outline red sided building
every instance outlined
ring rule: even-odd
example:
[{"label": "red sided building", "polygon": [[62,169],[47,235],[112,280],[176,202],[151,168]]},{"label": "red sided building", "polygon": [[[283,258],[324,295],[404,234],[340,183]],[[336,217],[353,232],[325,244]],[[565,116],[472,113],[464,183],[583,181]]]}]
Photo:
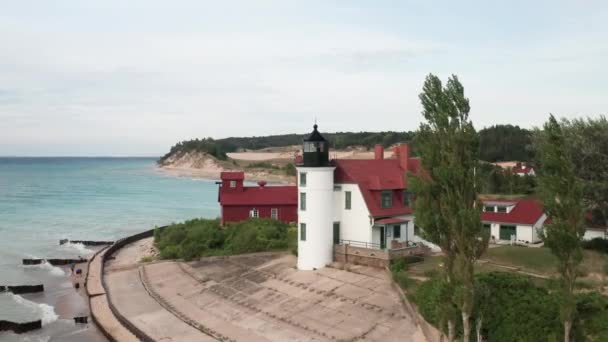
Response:
[{"label": "red sided building", "polygon": [[255,186],[244,186],[244,172],[222,172],[218,198],[221,208],[221,223],[230,222],[237,222],[245,220],[249,218],[270,218],[279,220],[286,223],[297,222],[297,186],[267,186],[265,181],[261,181]]}]

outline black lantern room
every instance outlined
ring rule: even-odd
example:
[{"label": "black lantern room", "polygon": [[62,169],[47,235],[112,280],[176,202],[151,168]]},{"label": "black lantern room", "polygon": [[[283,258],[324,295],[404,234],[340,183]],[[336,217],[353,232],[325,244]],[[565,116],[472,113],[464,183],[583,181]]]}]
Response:
[{"label": "black lantern room", "polygon": [[314,130],[308,137],[303,140],[303,167],[320,167],[329,166],[329,153],[328,149],[329,145],[327,141],[317,130],[317,124],[313,125]]}]

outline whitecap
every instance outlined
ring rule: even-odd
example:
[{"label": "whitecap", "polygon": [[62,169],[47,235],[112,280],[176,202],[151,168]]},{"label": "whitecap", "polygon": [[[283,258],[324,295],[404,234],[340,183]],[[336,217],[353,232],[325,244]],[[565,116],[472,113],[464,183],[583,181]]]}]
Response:
[{"label": "whitecap", "polygon": [[85,245],[81,243],[76,243],[68,242],[61,245],[62,248],[67,249],[74,251],[76,251],[78,255],[89,255],[94,253],[94,251],[90,249],[88,249]]},{"label": "whitecap", "polygon": [[43,326],[51,323],[57,320],[60,317],[54,312],[54,307],[44,303],[36,303],[28,300],[18,295],[10,293],[10,295],[15,303],[25,308],[42,321]]},{"label": "whitecap", "polygon": [[28,268],[38,268],[42,270],[48,271],[52,276],[61,277],[66,275],[66,274],[63,269],[57,266],[52,265],[45,260],[41,263],[36,265],[22,265],[23,267]]}]

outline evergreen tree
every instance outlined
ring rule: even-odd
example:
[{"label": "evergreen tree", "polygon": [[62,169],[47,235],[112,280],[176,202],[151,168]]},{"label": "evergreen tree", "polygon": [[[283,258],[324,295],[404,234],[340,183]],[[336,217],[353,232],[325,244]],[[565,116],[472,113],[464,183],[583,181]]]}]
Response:
[{"label": "evergreen tree", "polygon": [[[484,232],[480,219],[481,205],[477,199],[475,169],[478,165],[478,137],[468,115],[470,108],[468,99],[464,95],[464,89],[456,76],[451,76],[444,88],[439,78],[431,74],[426,79],[420,98],[422,103],[425,122],[421,123],[418,133],[417,148],[422,157],[423,172],[415,181],[414,190],[418,196],[415,206],[415,215],[426,236],[434,238],[443,251],[446,259],[445,278],[448,289],[455,289],[459,283],[459,291],[452,293],[452,300],[445,302],[446,308],[445,312],[450,312],[448,306],[456,303],[461,312],[465,342],[470,340],[470,320],[475,297],[473,264],[486,251],[489,235]],[[448,319],[450,338],[453,338],[454,322]]]},{"label": "evergreen tree", "polygon": [[552,222],[546,226],[543,236],[546,245],[558,259],[558,269],[560,276],[560,315],[564,328],[564,340],[569,342],[576,309],[576,303],[574,295],[574,288],[579,265],[582,260],[581,242],[585,231],[584,222],[585,209],[583,202],[583,185],[576,175],[572,154],[567,146],[568,142],[561,126],[551,114],[548,122],[544,126],[544,130],[539,133],[538,152],[541,165],[539,179],[539,190],[546,211]]}]

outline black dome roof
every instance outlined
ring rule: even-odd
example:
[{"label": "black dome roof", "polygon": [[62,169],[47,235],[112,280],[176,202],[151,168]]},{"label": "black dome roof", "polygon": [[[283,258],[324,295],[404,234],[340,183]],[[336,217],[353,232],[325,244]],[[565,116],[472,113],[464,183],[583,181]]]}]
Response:
[{"label": "black dome roof", "polygon": [[317,131],[318,125],[315,123],[313,127],[313,132],[308,136],[309,137],[304,139],[305,142],[326,142],[326,139]]}]

